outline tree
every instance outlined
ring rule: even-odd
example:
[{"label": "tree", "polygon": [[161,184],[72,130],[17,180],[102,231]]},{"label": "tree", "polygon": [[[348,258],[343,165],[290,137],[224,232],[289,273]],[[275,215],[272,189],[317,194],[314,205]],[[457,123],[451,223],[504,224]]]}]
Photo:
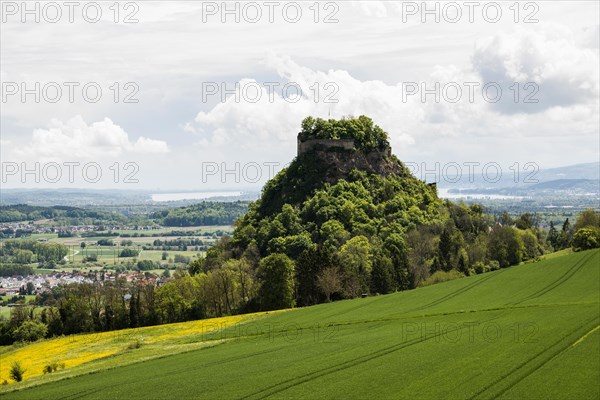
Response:
[{"label": "tree", "polygon": [[119,257],[136,257],[139,255],[139,251],[135,249],[129,248],[125,248],[124,250],[123,248],[119,254]]},{"label": "tree", "polygon": [[525,261],[534,259],[542,254],[543,254],[543,248],[538,242],[537,238],[535,233],[530,229],[519,231],[523,245],[523,260]]},{"label": "tree", "polygon": [[18,250],[14,253],[15,261],[16,263],[21,264],[30,264],[34,254],[32,251],[28,250]]},{"label": "tree", "polygon": [[9,374],[10,378],[18,382],[22,381],[24,374],[27,371],[21,365],[18,361],[16,361],[12,363],[11,368]]},{"label": "tree", "polygon": [[321,271],[317,276],[317,285],[326,297],[326,302],[330,302],[331,295],[342,290],[342,285],[341,274],[338,268],[334,267],[328,267]]},{"label": "tree", "polygon": [[137,270],[142,271],[148,271],[159,267],[158,262],[154,263],[156,262],[149,260],[141,260],[137,262],[136,266]]},{"label": "tree", "polygon": [[[391,234],[384,242],[383,247],[392,264],[392,277],[395,281],[386,292],[379,291],[379,293],[386,293],[395,289],[406,290],[410,288],[410,276],[408,256],[408,247],[406,241],[402,235],[398,234]],[[386,261],[381,260],[385,265]]]},{"label": "tree", "polygon": [[594,209],[587,209],[580,213],[574,225],[573,226],[573,230],[576,232],[583,228],[591,227],[600,228],[600,213],[595,211]]},{"label": "tree", "polygon": [[29,320],[24,322],[13,332],[13,336],[16,341],[31,342],[36,341],[45,337],[47,333],[48,329],[46,324],[35,321]]},{"label": "tree", "polygon": [[313,305],[323,300],[322,293],[317,284],[317,276],[325,269],[334,266],[333,257],[333,249],[323,246],[317,246],[308,249],[300,255],[296,263],[297,295],[298,305],[303,306]]},{"label": "tree", "polygon": [[283,237],[272,238],[268,243],[268,253],[282,253],[287,255],[293,259],[297,259],[302,252],[314,246],[309,234],[305,233],[295,235],[291,235]]},{"label": "tree", "polygon": [[140,322],[141,307],[140,303],[139,292],[138,290],[133,290],[131,297],[129,301],[129,319],[131,327],[138,327]]},{"label": "tree", "polygon": [[598,248],[600,247],[600,228],[594,227],[586,227],[578,230],[575,234],[573,238],[573,247],[574,251],[579,251],[591,249]]},{"label": "tree", "polygon": [[258,272],[259,279],[261,284],[259,292],[260,303],[263,310],[272,310],[293,307],[295,303],[294,296],[294,262],[287,256],[283,254],[271,254],[261,260]]},{"label": "tree", "polygon": [[373,265],[371,275],[371,291],[375,293],[386,294],[395,290],[397,286],[394,277],[394,267],[391,258],[379,251],[373,256]]},{"label": "tree", "polygon": [[515,221],[515,225],[518,229],[525,230],[530,229],[537,225],[536,216],[530,213],[525,213],[521,215],[520,215],[518,219]]},{"label": "tree", "polygon": [[334,219],[332,219],[325,222],[321,225],[320,234],[320,240],[324,245],[332,248],[337,249],[343,245],[350,237],[350,235],[344,227],[342,223]]},{"label": "tree", "polygon": [[408,259],[411,282],[411,287],[416,287],[424,280],[429,277],[432,267],[437,247],[436,238],[427,226],[419,226],[409,232],[407,236],[407,246],[410,250],[408,253]]},{"label": "tree", "polygon": [[566,248],[570,246],[571,244],[572,236],[571,225],[568,217],[566,219],[562,226],[561,233],[560,231],[559,238],[560,248]]},{"label": "tree", "polygon": [[488,250],[490,259],[498,261],[501,268],[505,268],[511,265],[517,265],[522,261],[523,251],[523,243],[517,230],[509,226],[505,226],[496,225],[492,229],[489,235],[489,245]]},{"label": "tree", "polygon": [[34,290],[35,290],[35,286],[32,281],[28,281],[26,285],[26,294],[28,295],[32,295]]},{"label": "tree", "polygon": [[498,222],[502,225],[505,226],[509,226],[513,225],[514,222],[508,213],[509,212],[504,211],[499,218]]},{"label": "tree", "polygon": [[83,249],[87,248],[86,247],[86,242],[81,242],[80,244],[80,248]]},{"label": "tree", "polygon": [[341,248],[339,254],[340,263],[343,269],[344,281],[344,286],[346,293],[349,297],[357,296],[355,283],[359,283],[361,292],[367,291],[370,285],[369,284],[372,267],[371,253],[372,249],[371,245],[365,236],[359,235],[347,241]]},{"label": "tree", "polygon": [[453,268],[452,261],[452,237],[451,239],[452,232],[450,228],[446,227],[443,230],[440,236],[439,245],[438,243],[439,251],[439,257],[441,265],[443,270],[448,271]]},{"label": "tree", "polygon": [[465,248],[460,248],[458,252],[457,267],[458,271],[459,271],[465,275],[469,276],[469,259],[468,254]]},{"label": "tree", "polygon": [[553,221],[550,221],[550,225],[547,237],[547,240],[554,250],[558,250],[560,245],[559,240],[559,234],[557,230],[554,225]]},{"label": "tree", "polygon": [[190,257],[180,254],[176,254],[175,253],[174,258],[175,263],[179,263],[188,264],[190,261]]},{"label": "tree", "polygon": [[156,308],[162,318],[161,319],[163,323],[179,322],[187,319],[187,315],[191,304],[189,299],[182,292],[180,283],[178,279],[167,282],[167,283],[156,289]]},{"label": "tree", "polygon": [[161,259],[164,261],[168,259],[168,254],[167,252],[163,252],[161,256]]}]

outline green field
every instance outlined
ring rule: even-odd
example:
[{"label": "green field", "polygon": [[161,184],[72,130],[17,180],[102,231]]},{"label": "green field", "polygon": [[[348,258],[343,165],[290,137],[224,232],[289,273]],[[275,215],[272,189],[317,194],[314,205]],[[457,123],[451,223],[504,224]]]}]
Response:
[{"label": "green field", "polygon": [[[57,270],[68,271],[86,269],[93,266],[94,262],[82,267],[81,264],[87,255],[97,254],[97,265],[111,265],[134,260],[150,260],[159,262],[163,265],[168,264],[168,260],[162,261],[162,250],[143,250],[141,246],[152,246],[155,240],[174,240],[179,238],[186,239],[201,239],[206,246],[215,243],[215,238],[211,234],[218,230],[232,232],[233,226],[196,226],[194,227],[168,227],[152,230],[123,230],[119,233],[151,235],[156,234],[164,235],[176,231],[196,231],[209,234],[205,236],[177,236],[117,237],[80,237],[58,238],[57,233],[41,234],[33,234],[26,238],[35,239],[46,239],[50,242],[66,245],[70,249],[65,261],[69,263],[63,266],[58,266],[56,270],[44,270],[36,269],[37,264],[32,264],[36,273],[51,273]],[[176,254],[188,257],[192,260],[196,258],[198,253],[202,254],[205,252],[192,250],[195,246],[190,246],[187,251],[167,250],[168,258],[174,259]],[[133,245],[128,247],[142,252],[138,257],[118,257],[119,253],[126,247],[120,245],[122,240],[132,241]],[[114,242],[116,246],[96,246],[96,242],[102,239],[108,239]],[[84,250],[79,246],[84,241],[87,245]]]},{"label": "green field", "polygon": [[119,354],[111,356],[111,368],[89,373],[96,361],[88,363],[77,377],[75,368],[65,380],[50,382],[61,377],[44,376],[1,388],[7,391],[27,385],[39,385],[2,395],[6,399],[109,398],[150,399],[197,398],[328,398],[351,399],[377,398],[436,399],[599,399],[600,393],[600,249],[563,256],[400,293],[338,302],[278,313],[191,339],[186,344],[203,342],[215,344],[198,350],[182,344],[164,343],[172,355],[145,361],[144,347],[137,350],[139,362],[119,364]]}]

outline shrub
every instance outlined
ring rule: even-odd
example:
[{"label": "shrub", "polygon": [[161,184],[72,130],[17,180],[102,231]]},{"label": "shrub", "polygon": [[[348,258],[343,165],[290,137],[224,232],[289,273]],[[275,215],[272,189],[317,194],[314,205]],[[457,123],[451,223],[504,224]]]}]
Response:
[{"label": "shrub", "polygon": [[11,366],[10,373],[9,377],[17,382],[18,382],[22,381],[24,373],[26,372],[26,368],[25,370],[18,361],[15,361]]},{"label": "shrub", "polygon": [[43,368],[43,374],[55,372],[59,369],[64,369],[65,367],[65,363],[59,363],[55,362],[47,365]]},{"label": "shrub", "polygon": [[143,344],[142,340],[138,339],[135,340],[135,341],[129,344],[128,349],[133,350],[133,349],[137,349],[141,348]]},{"label": "shrub", "polygon": [[434,284],[448,281],[465,277],[465,275],[456,270],[451,270],[447,272],[445,271],[437,271],[419,284],[422,287],[432,285]]},{"label": "shrub", "polygon": [[35,321],[30,320],[22,323],[13,333],[13,337],[16,341],[31,342],[41,339],[46,336],[47,332],[47,325],[43,323]]},{"label": "shrub", "polygon": [[175,254],[174,258],[174,262],[176,263],[180,263],[189,264],[190,262],[190,257],[185,256],[180,254]]},{"label": "shrub", "polygon": [[500,269],[500,264],[499,262],[495,260],[491,260],[489,263],[489,271],[494,271]]},{"label": "shrub", "polygon": [[479,261],[478,261],[473,265],[473,269],[476,274],[481,274],[489,271],[489,266],[485,265],[483,262]]},{"label": "shrub", "polygon": [[96,262],[98,261],[98,257],[96,253],[91,253],[85,257],[83,261],[86,262]]},{"label": "shrub", "polygon": [[600,247],[600,229],[593,227],[588,227],[577,230],[573,238],[572,246],[574,251],[579,251],[597,248]]},{"label": "shrub", "polygon": [[136,257],[139,255],[139,251],[129,248],[127,248],[120,251],[119,257]]}]

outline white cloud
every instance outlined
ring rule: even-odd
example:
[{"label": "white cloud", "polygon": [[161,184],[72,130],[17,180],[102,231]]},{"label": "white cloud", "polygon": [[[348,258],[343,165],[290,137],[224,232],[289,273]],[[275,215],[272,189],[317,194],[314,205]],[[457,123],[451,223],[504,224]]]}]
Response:
[{"label": "white cloud", "polygon": [[168,153],[169,149],[167,143],[164,141],[151,139],[143,137],[139,137],[133,146],[132,151],[140,153]]},{"label": "white cloud", "polygon": [[[331,112],[332,119],[347,115],[369,115],[392,134],[392,142],[398,145],[407,145],[414,142],[409,126],[414,126],[423,120],[423,112],[412,102],[402,103],[401,86],[390,86],[380,81],[360,81],[344,70],[315,71],[300,65],[287,56],[278,56],[271,54],[266,57],[265,63],[269,69],[275,70],[286,83],[292,83],[300,87],[304,96],[297,103],[284,96],[281,84],[270,97],[267,87],[262,86],[260,101],[253,102],[241,95],[238,103],[233,95],[207,112],[200,112],[195,119],[195,125],[187,124],[185,130],[197,133],[202,137],[200,144],[214,146],[237,146],[251,148],[256,151],[267,149],[264,144],[289,146],[294,144],[296,139],[294,132],[298,132],[301,120],[309,115],[327,118]],[[242,79],[240,83],[240,92],[247,85],[261,85],[255,79]]]},{"label": "white cloud", "polygon": [[[599,96],[599,81],[598,77],[599,63],[598,52],[576,42],[575,36],[569,28],[556,24],[545,24],[532,29],[519,29],[509,32],[500,32],[495,35],[477,41],[473,59],[474,70],[479,73],[485,82],[498,82],[507,95],[494,106],[498,111],[507,113],[524,112],[539,112],[557,106],[568,106],[584,103]],[[509,89],[514,82],[520,83],[521,97],[527,92],[522,86],[528,82],[534,82],[540,89],[534,96],[540,101],[535,105],[529,104],[525,107],[522,101],[515,102],[512,97],[514,92]],[[532,89],[527,93],[533,93]]]},{"label": "white cloud", "polygon": [[375,17],[382,18],[388,16],[388,11],[386,6],[388,2],[378,1],[356,1],[352,2],[352,6],[359,9],[363,13],[368,17]]},{"label": "white cloud", "polygon": [[81,116],[77,116],[65,122],[54,118],[48,127],[36,129],[33,133],[28,143],[24,146],[16,146],[7,150],[9,155],[17,159],[56,160],[86,159],[91,160],[119,157],[131,153],[145,154],[166,153],[169,149],[166,142],[140,137],[134,143],[130,139],[128,133],[108,118],[88,125]]},{"label": "white cloud", "polygon": [[[367,115],[389,133],[393,150],[404,159],[432,158],[439,160],[469,160],[478,159],[498,161],[516,157],[531,158],[531,143],[541,137],[562,138],[566,136],[579,136],[585,138],[598,129],[598,113],[597,100],[581,99],[581,104],[548,107],[536,113],[519,112],[510,114],[497,111],[494,104],[483,100],[480,88],[476,94],[474,103],[470,101],[465,91],[458,102],[452,103],[443,98],[437,104],[430,95],[424,103],[419,95],[409,97],[403,102],[401,82],[394,85],[375,80],[360,80],[343,70],[316,71],[299,64],[289,57],[269,54],[264,64],[276,72],[284,81],[298,83],[305,94],[312,94],[310,87],[317,83],[320,87],[332,81],[340,87],[335,97],[339,100],[336,104],[315,103],[309,96],[293,104],[276,92],[273,102],[269,102],[267,90],[263,89],[261,101],[252,103],[241,98],[237,103],[234,96],[206,111],[200,112],[194,121],[186,126],[186,130],[200,136],[199,144],[225,159],[262,159],[275,154],[278,160],[284,160],[295,152],[295,142],[301,119],[309,115],[327,118],[330,111],[333,118],[349,115]],[[450,65],[434,67],[424,82],[430,89],[436,81],[442,86],[448,82],[475,82],[484,83],[478,73]],[[253,79],[243,79],[239,85],[258,83]],[[515,139],[528,144],[515,149]],[[509,51],[505,57],[509,64],[514,59]]]}]

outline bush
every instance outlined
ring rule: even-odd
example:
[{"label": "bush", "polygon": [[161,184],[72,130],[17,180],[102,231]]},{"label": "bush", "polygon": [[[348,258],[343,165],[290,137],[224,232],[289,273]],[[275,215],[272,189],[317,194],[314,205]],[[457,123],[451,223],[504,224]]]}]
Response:
[{"label": "bush", "polygon": [[11,366],[10,372],[9,374],[10,378],[18,382],[22,381],[24,374],[27,370],[23,368],[19,362],[15,361]]},{"label": "bush", "polygon": [[174,258],[174,262],[176,263],[180,263],[189,264],[190,262],[190,257],[185,256],[180,254],[175,254]]},{"label": "bush", "polygon": [[418,285],[422,287],[448,281],[465,277],[465,275],[456,270],[451,270],[447,272],[445,271],[437,271]]},{"label": "bush", "polygon": [[476,274],[481,274],[489,271],[489,266],[485,265],[483,262],[479,261],[478,261],[473,265],[473,269]]},{"label": "bush", "polygon": [[120,252],[119,257],[136,257],[139,255],[139,251],[129,248],[125,248],[127,249],[124,249]]},{"label": "bush", "polygon": [[29,320],[22,323],[13,333],[13,337],[16,341],[31,342],[41,339],[45,337],[47,333],[47,325],[43,323]]},{"label": "bush", "polygon": [[161,266],[159,264],[154,262],[150,260],[141,260],[137,262],[137,269],[141,271],[146,271],[154,269],[157,269]]},{"label": "bush", "polygon": [[499,262],[495,260],[491,260],[489,263],[489,271],[494,271],[500,269],[500,264]]},{"label": "bush", "polygon": [[91,253],[86,256],[83,261],[86,262],[96,262],[98,261],[98,257],[96,253]]},{"label": "bush", "polygon": [[59,363],[55,362],[47,365],[43,368],[43,374],[55,372],[60,368],[60,369],[64,369],[65,367],[65,363]]},{"label": "bush", "polygon": [[579,251],[591,249],[598,248],[600,247],[600,229],[593,227],[588,227],[577,230],[573,238],[572,246],[574,251]]},{"label": "bush", "polygon": [[141,348],[143,344],[142,340],[138,339],[136,339],[136,340],[128,345],[128,349],[133,350],[133,349],[137,349]]}]

